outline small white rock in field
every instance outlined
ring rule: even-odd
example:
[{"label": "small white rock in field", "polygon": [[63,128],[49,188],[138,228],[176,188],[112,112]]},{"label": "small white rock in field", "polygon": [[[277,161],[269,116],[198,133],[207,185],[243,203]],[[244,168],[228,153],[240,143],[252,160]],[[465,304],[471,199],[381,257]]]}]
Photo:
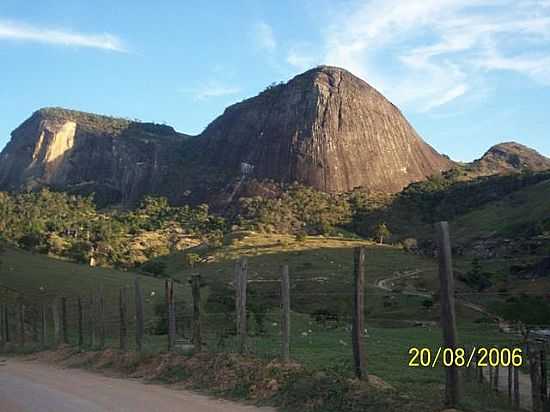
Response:
[{"label": "small white rock in field", "polygon": [[152,291],[151,294],[152,297],[156,295],[155,291]]},{"label": "small white rock in field", "polygon": [[342,340],[340,340],[339,343],[344,346],[347,346],[347,343]]},{"label": "small white rock in field", "polygon": [[303,332],[300,334],[304,337],[307,337],[308,335],[308,333],[304,331],[305,332]]},{"label": "small white rock in field", "polygon": [[278,325],[278,323],[277,322],[273,322],[272,325],[273,327],[277,327]]}]

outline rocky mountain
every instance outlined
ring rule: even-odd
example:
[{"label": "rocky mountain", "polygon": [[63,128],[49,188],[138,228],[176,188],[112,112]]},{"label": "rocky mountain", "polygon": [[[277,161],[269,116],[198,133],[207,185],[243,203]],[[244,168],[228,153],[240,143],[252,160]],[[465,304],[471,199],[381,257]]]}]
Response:
[{"label": "rocky mountain", "polygon": [[237,171],[243,162],[250,165],[256,178],[288,182],[297,181],[327,192],[346,192],[362,185],[372,191],[397,192],[407,185],[450,167],[452,163],[433,149],[422,140],[397,108],[367,83],[342,69],[323,66],[304,73],[284,84],[269,88],[258,96],[229,107],[224,114],[209,125],[202,135],[209,164],[220,165],[229,170]]},{"label": "rocky mountain", "polygon": [[470,169],[482,175],[488,175],[515,172],[519,172],[527,170],[534,171],[541,171],[550,170],[550,159],[542,155],[535,150],[515,142],[507,142],[493,146],[479,159],[473,162],[469,166]]},{"label": "rocky mountain", "polygon": [[94,193],[107,203],[133,204],[145,194],[167,195],[173,203],[181,203],[211,200],[214,195],[220,200],[226,200],[238,194],[243,181],[250,179],[257,181],[270,180],[279,183],[299,182],[327,192],[344,192],[359,186],[371,191],[394,193],[411,183],[451,167],[453,163],[423,141],[396,107],[365,82],[343,69],[321,66],[297,76],[285,84],[270,87],[258,95],[229,107],[198,136],[193,137],[178,133],[168,126],[136,122],[61,109],[43,109],[36,112],[12,133],[12,139],[0,156],[0,190],[21,190],[46,186],[83,193]]}]

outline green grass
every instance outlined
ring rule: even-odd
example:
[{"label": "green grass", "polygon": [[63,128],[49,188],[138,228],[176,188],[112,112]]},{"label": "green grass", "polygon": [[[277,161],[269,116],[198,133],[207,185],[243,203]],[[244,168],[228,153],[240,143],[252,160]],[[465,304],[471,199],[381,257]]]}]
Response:
[{"label": "green grass", "polygon": [[[382,291],[374,286],[377,280],[392,276],[397,272],[418,270],[416,277],[399,282],[399,288],[406,289],[414,285],[429,291],[437,290],[437,268],[435,260],[406,253],[396,247],[382,246],[356,239],[309,237],[303,242],[296,242],[292,236],[247,234],[217,249],[193,249],[208,261],[193,268],[185,267],[183,252],[160,259],[167,264],[167,274],[182,282],[179,295],[189,302],[187,281],[192,273],[200,273],[205,281],[203,300],[207,299],[214,284],[232,282],[234,260],[248,255],[250,290],[263,295],[271,307],[266,323],[266,334],[259,335],[254,317],[250,317],[250,349],[255,355],[271,358],[278,356],[280,346],[278,302],[278,282],[281,263],[289,264],[292,282],[291,298],[293,311],[291,348],[293,358],[312,369],[330,369],[351,377],[351,342],[349,329],[353,286],[353,246],[364,245],[367,249],[366,271],[367,275],[366,318],[369,336],[366,341],[369,370],[396,388],[407,397],[424,403],[427,410],[438,410],[442,401],[443,372],[441,368],[410,368],[408,351],[412,347],[436,349],[442,342],[441,331],[434,323],[423,327],[412,327],[413,321],[433,321],[438,319],[439,307],[427,309],[422,305],[423,298]],[[108,298],[113,332],[106,343],[111,346],[117,346],[116,303],[119,288],[133,283],[134,274],[106,269],[92,268],[7,248],[1,256],[0,282],[35,298],[50,299],[56,296],[89,296],[102,284]],[[493,325],[473,323],[482,315],[457,305],[460,344],[493,345],[510,342],[510,337],[499,333]],[[210,312],[206,305],[203,321],[204,336],[210,350],[219,350],[219,330],[227,326],[227,318]],[[147,316],[151,316],[152,304],[163,298],[163,280],[141,277],[146,296],[150,297]],[[308,313],[330,306],[338,312],[340,319],[330,326],[319,324]],[[166,336],[147,336],[145,347],[148,352],[158,352],[166,349]],[[465,410],[485,410],[475,406],[483,405],[484,396],[473,392],[467,394],[469,405]],[[228,336],[223,350],[235,350],[235,337]],[[71,342],[77,341],[73,333]]]},{"label": "green grass", "polygon": [[[115,316],[120,288],[125,287],[133,288],[135,273],[119,271],[111,269],[94,268],[57,259],[50,258],[44,255],[34,254],[19,250],[7,248],[0,255],[0,286],[5,286],[22,293],[26,300],[48,303],[58,297],[66,297],[72,299],[80,297],[86,300],[103,289],[109,317]],[[138,275],[144,293],[146,309],[150,314],[153,304],[161,302],[164,297],[164,280],[147,276]],[[184,297],[188,297],[188,287],[178,286],[179,294]]]},{"label": "green grass", "polygon": [[498,201],[489,203],[476,210],[459,217],[452,222],[454,239],[461,242],[467,242],[479,238],[497,235],[504,236],[515,236],[518,230],[533,222],[545,220],[550,216],[550,181],[548,180],[513,193]]}]

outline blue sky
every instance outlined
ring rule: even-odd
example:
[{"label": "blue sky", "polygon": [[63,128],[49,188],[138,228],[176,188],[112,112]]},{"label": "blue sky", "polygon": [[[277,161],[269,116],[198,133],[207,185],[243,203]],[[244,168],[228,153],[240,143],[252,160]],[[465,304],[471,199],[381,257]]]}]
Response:
[{"label": "blue sky", "polygon": [[550,156],[550,0],[301,0],[259,1],[255,0],[198,2],[129,0],[105,1],[46,0],[40,1],[2,0],[0,7],[0,148],[8,141],[10,132],[35,110],[45,106],[58,106],[173,125],[180,132],[197,134],[230,104],[254,95],[274,81],[285,81],[308,68],[321,64],[341,66],[366,80],[399,106],[421,136],[438,150],[457,160],[473,160],[492,145],[503,141],[516,140]]}]

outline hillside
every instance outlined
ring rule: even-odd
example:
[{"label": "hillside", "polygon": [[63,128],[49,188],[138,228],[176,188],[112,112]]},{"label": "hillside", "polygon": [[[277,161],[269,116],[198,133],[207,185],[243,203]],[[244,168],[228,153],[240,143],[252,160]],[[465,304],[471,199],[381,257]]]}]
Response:
[{"label": "hillside", "polygon": [[[26,299],[38,302],[50,302],[57,297],[63,296],[73,298],[79,296],[86,300],[102,288],[105,294],[105,299],[111,303],[117,302],[119,288],[133,285],[136,274],[127,272],[101,268],[91,268],[85,265],[77,264],[11,248],[6,248],[0,255],[0,287],[5,286],[22,294]],[[140,279],[147,301],[147,312],[151,311],[154,303],[162,301],[165,281],[151,277],[140,275]]]},{"label": "hillside", "polygon": [[398,109],[367,83],[343,69],[321,66],[297,76],[285,84],[270,87],[258,95],[229,107],[198,136],[192,137],[178,133],[168,126],[119,119],[62,109],[43,109],[36,112],[12,133],[11,141],[0,155],[0,190],[23,190],[47,187],[83,194],[95,193],[99,204],[120,204],[133,207],[145,194],[166,196],[174,204],[208,202],[225,204],[239,193],[242,183],[251,178],[261,181],[271,180],[277,183],[299,182],[325,192],[344,192],[360,186],[368,191],[397,192],[412,182],[419,181],[451,167],[453,163],[438,153],[420,138]]}]

